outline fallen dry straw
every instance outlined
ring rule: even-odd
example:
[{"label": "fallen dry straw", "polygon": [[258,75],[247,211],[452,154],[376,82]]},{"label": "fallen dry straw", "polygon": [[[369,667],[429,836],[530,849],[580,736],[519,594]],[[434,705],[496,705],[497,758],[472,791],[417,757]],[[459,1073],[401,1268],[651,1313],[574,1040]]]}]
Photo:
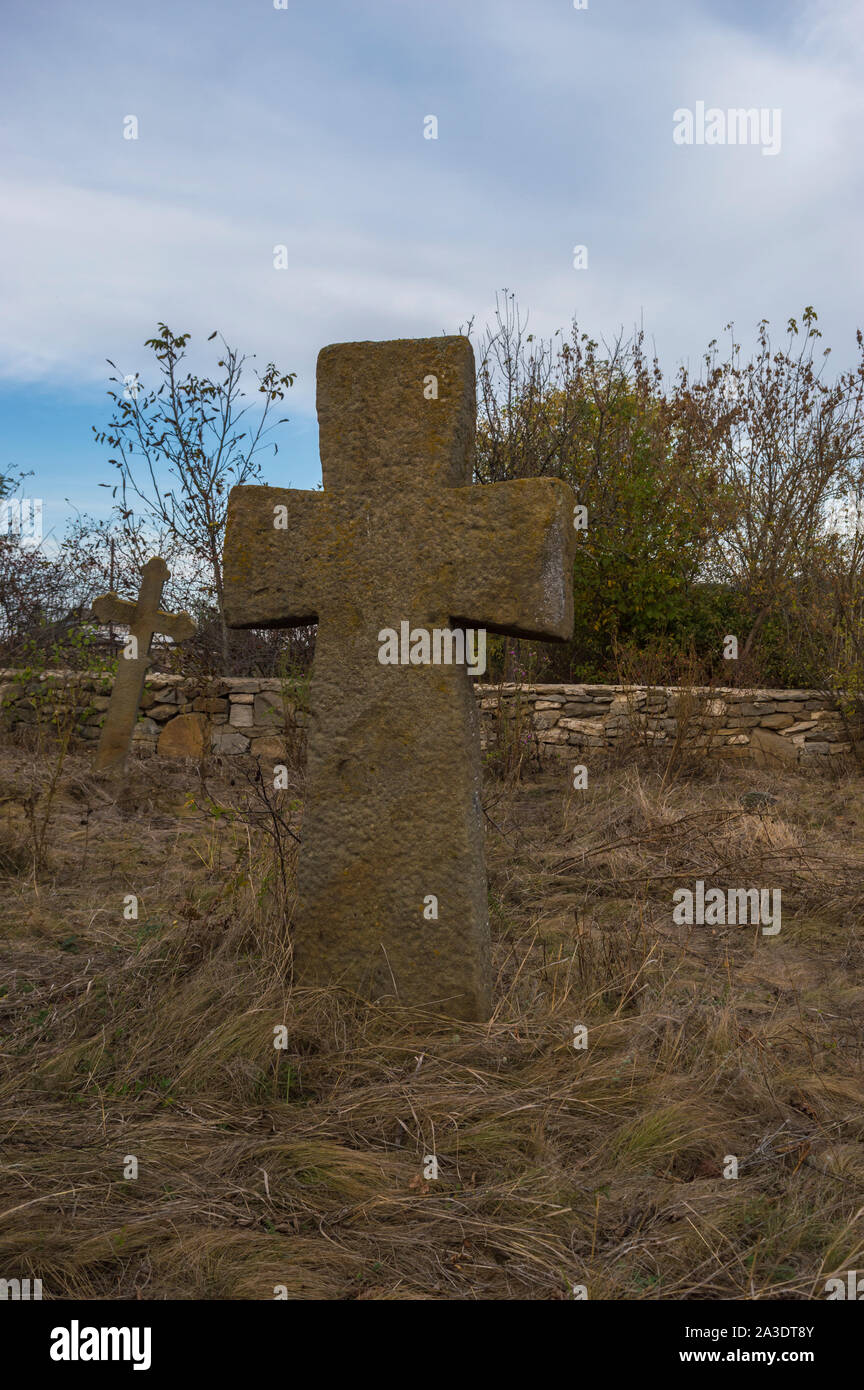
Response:
[{"label": "fallen dry straw", "polygon": [[[2,807],[2,1158],[0,1162],[0,1272],[41,1277],[46,1297],[236,1298],[363,1299],[563,1299],[584,1284],[592,1299],[822,1298],[825,1279],[860,1259],[864,1151],[861,950],[862,781],[853,777],[830,782],[737,769],[670,781],[648,763],[594,769],[589,792],[571,792],[561,774],[545,773],[506,791],[489,787],[490,896],[498,977],[494,1018],[488,1026],[464,1025],[397,1006],[365,1007],[344,992],[290,988],[291,844],[284,886],[273,865],[273,838],[255,818],[248,786],[137,767],[120,803],[100,798],[75,758],[63,778],[44,872],[34,879],[24,852],[20,754],[6,750]],[[749,928],[673,927],[671,891],[699,875],[725,885],[759,883],[783,888],[783,931],[770,942]],[[766,786],[777,802],[761,814],[742,810],[741,793]],[[127,894],[139,896],[138,920],[123,917]],[[723,1179],[727,1155],[738,1156],[740,1177]],[[281,810],[289,826],[298,807],[287,792]],[[573,1047],[577,1025],[588,1027],[586,1048]]]}]

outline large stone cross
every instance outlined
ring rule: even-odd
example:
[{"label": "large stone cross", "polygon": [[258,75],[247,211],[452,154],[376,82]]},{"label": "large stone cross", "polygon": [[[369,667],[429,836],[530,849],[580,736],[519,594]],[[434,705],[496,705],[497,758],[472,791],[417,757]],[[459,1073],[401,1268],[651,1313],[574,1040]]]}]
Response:
[{"label": "large stone cross", "polygon": [[150,559],[142,568],[142,578],[137,602],[124,601],[114,592],[98,597],[92,605],[93,616],[101,623],[117,622],[128,625],[130,638],[121,653],[111,698],[99,741],[94,767],[98,771],[119,770],[124,764],[133,735],[147,670],[151,664],[149,650],[154,633],[168,634],[176,643],[195,634],[196,625],[186,612],[175,615],[162,612],[158,607],[165,583],[171,574],[164,560],[158,556]]},{"label": "large stone cross", "polygon": [[410,634],[471,625],[530,638],[564,639],[572,633],[573,493],[558,480],[527,480],[471,487],[475,428],[475,360],[467,337],[442,338],[330,345],[318,355],[317,399],[324,492],[238,485],[230,494],[224,560],[226,618],[232,627],[266,628],[318,623],[310,703],[306,804],[303,817],[295,927],[295,979],[304,984],[345,984],[370,998],[392,997],[467,1019],[489,1017],[491,978],[477,705],[464,664],[381,664],[381,632],[410,624]]}]

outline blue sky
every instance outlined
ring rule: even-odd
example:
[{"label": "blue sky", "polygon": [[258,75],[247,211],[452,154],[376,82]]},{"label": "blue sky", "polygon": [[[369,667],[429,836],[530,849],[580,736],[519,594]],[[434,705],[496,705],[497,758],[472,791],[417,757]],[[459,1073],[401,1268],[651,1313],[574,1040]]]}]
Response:
[{"label": "blue sky", "polygon": [[[27,493],[45,498],[46,524],[57,532],[72,509],[104,511],[111,472],[89,429],[107,422],[107,357],[148,381],[144,342],[161,319],[202,346],[196,368],[213,359],[204,341],[215,328],[245,352],[298,374],[269,482],[310,487],[319,480],[314,398],[315,355],[326,342],[435,334],[489,321],[500,288],[515,290],[537,333],[568,325],[573,315],[597,337],[643,322],[670,373],[681,360],[696,366],[707,343],[732,318],[744,342],[761,316],[780,328],[812,302],[838,367],[852,361],[862,304],[860,131],[864,122],[864,7],[858,1],[594,0],[577,12],[570,0],[290,0],[278,11],[271,0],[150,0],[142,6],[44,0],[37,5],[9,7],[4,18],[0,143],[0,466],[34,471]],[[782,110],[782,145],[774,158],[751,146],[678,146],[672,139],[674,110],[697,104]],[[572,268],[575,244],[588,246],[588,269]],[[289,269],[272,267],[276,244],[288,246]],[[137,116],[139,139],[123,140],[124,117]],[[438,140],[423,139],[424,116],[438,118]]]}]

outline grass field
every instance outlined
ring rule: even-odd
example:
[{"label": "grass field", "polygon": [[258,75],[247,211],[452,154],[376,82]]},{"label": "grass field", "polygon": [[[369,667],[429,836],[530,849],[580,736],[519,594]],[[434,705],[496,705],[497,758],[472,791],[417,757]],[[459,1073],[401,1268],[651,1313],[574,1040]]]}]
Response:
[{"label": "grass field", "polygon": [[[51,757],[8,746],[0,753],[0,1275],[41,1277],[46,1298],[272,1299],[278,1287],[292,1299],[566,1299],[582,1284],[592,1300],[824,1298],[824,1280],[864,1262],[864,1108],[862,1104],[864,782],[858,774],[772,773],[741,764],[704,764],[670,779],[646,752],[592,761],[589,789],[572,791],[565,770],[548,768],[513,786],[487,779],[488,858],[497,986],[492,1023],[468,1026],[394,1006],[367,1007],[337,991],[291,990],[286,913],[290,916],[294,844],[243,782],[154,761],[134,763],[117,799],[89,777],[83,756],[70,756],[60,774],[41,864],[34,873],[34,839],[50,778]],[[671,892],[700,878],[714,886],[782,889],[782,932],[673,925]],[[273,831],[287,852],[285,885],[274,870]],[[283,821],[296,822],[300,786],[280,801]],[[137,921],[123,917],[126,895],[139,897]],[[287,1048],[274,1049],[274,1027],[286,1025]],[[573,1047],[577,1024],[587,1025],[587,1048]],[[723,1177],[729,1154],[738,1157],[738,1179]]]}]

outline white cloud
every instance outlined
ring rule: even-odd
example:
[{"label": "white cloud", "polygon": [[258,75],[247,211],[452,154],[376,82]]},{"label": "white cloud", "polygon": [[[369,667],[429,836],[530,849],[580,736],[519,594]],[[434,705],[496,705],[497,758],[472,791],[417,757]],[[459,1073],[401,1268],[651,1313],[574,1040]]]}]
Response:
[{"label": "white cloud", "polygon": [[[693,360],[730,317],[744,330],[764,314],[779,322],[813,301],[840,361],[860,304],[859,231],[862,197],[853,173],[863,106],[859,70],[864,24],[855,5],[837,3],[791,11],[787,27],[736,27],[726,6],[626,5],[576,12],[554,0],[478,0],[470,6],[449,0],[432,8],[375,3],[250,18],[215,3],[206,33],[161,2],[106,30],[83,15],[64,14],[47,52],[33,33],[15,38],[2,201],[0,376],[10,381],[102,382],[106,355],[130,371],[146,360],[142,344],[160,319],[202,337],[217,327],[236,345],[301,373],[293,404],[312,407],[314,356],[325,342],[452,331],[474,313],[482,324],[503,284],[516,290],[540,332],[566,325],[573,312],[595,334],[630,327],[642,313],[667,365],[682,355]],[[723,107],[761,105],[783,108],[783,149],[775,160],[752,149],[675,147],[671,112],[700,99]],[[122,142],[119,123],[129,111],[141,116],[141,140]],[[420,121],[429,110],[441,116],[441,139],[423,142]],[[588,272],[570,268],[574,243],[589,246]],[[272,269],[272,247],[288,245],[290,269]]]}]

